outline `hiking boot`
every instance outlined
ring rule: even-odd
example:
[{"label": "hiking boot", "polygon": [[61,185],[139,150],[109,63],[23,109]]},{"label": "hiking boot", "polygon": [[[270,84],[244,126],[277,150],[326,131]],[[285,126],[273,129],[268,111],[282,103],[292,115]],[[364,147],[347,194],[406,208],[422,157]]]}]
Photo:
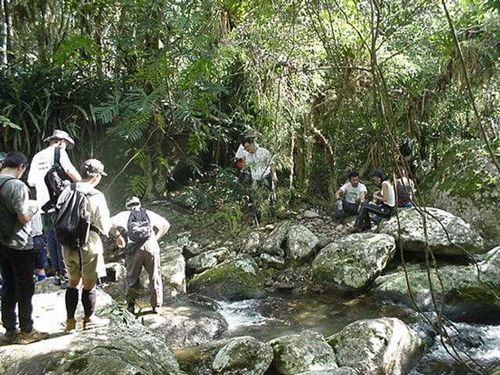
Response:
[{"label": "hiking boot", "polygon": [[74,319],[67,319],[65,323],[65,327],[64,331],[67,333],[72,333],[76,331],[76,319],[72,318]]},{"label": "hiking boot", "polygon": [[16,330],[12,331],[6,331],[2,339],[2,342],[6,344],[11,344],[15,342],[17,337],[18,331]]},{"label": "hiking boot", "polygon": [[18,333],[15,342],[17,344],[25,345],[43,340],[48,338],[49,334],[45,332],[41,332],[34,329],[32,329],[29,333],[26,332],[22,332]]},{"label": "hiking boot", "polygon": [[103,327],[109,324],[109,319],[103,319],[94,315],[90,317],[84,317],[83,320],[83,330],[92,329],[96,328]]}]

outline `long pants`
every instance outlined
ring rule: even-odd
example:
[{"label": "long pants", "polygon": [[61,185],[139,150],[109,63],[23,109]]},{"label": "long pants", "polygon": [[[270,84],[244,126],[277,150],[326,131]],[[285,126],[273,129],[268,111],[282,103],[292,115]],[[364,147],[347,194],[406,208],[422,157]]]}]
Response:
[{"label": "long pants", "polygon": [[36,255],[34,250],[16,250],[0,245],[0,265],[2,277],[1,307],[2,323],[7,332],[14,332],[16,329],[16,304],[18,308],[19,320],[19,326],[21,331],[29,333],[33,329],[32,310],[32,297],[34,293],[34,281],[33,276]]},{"label": "long pants", "polygon": [[155,239],[150,239],[143,245],[137,249],[128,253],[126,257],[127,279],[127,291],[126,300],[129,305],[134,304],[141,286],[140,280],[140,276],[143,266],[149,276],[150,300],[151,306],[154,308],[162,306],[163,300],[163,289],[160,264],[160,252],[158,244]]},{"label": "long pants", "polygon": [[383,204],[378,205],[373,203],[364,203],[362,206],[355,224],[355,228],[356,227],[363,229],[368,229],[371,227],[370,218],[370,213],[375,214],[381,217],[391,217],[393,210],[393,208],[387,205]]},{"label": "long pants", "polygon": [[37,236],[33,237],[34,247],[34,249],[36,252],[35,268],[38,269],[45,269],[47,266],[47,252],[46,243],[45,239],[43,235],[39,236]]},{"label": "long pants", "polygon": [[54,229],[47,230],[47,246],[48,250],[51,260],[54,271],[61,276],[67,276],[67,272],[62,253],[62,249],[56,238]]},{"label": "long pants", "polygon": [[343,198],[341,199],[342,203],[342,210],[340,210],[337,206],[335,209],[335,217],[338,219],[342,219],[352,215],[358,215],[359,203],[352,203],[348,202]]}]

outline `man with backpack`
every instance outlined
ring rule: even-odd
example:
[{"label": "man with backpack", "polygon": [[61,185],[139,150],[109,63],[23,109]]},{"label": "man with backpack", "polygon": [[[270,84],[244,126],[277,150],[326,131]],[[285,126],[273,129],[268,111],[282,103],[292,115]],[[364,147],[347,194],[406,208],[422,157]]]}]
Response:
[{"label": "man with backpack", "polygon": [[[48,338],[48,334],[37,331],[33,328],[32,311],[32,299],[34,292],[34,281],[33,276],[36,255],[33,246],[33,239],[31,233],[31,220],[39,209],[36,203],[29,200],[29,189],[20,179],[24,173],[28,164],[26,156],[18,152],[7,153],[0,170],[0,267],[2,275],[1,312],[3,325],[6,330],[4,337],[4,342],[11,343],[27,344]],[[20,332],[17,331],[16,322],[16,304],[17,306]]]},{"label": "man with backpack", "polygon": [[53,269],[56,274],[55,283],[64,288],[67,283],[67,274],[62,255],[61,248],[56,239],[52,228],[53,212],[53,207],[57,201],[57,199],[65,185],[74,182],[81,180],[81,176],[71,162],[66,150],[74,147],[75,143],[66,131],[58,130],[54,130],[53,135],[43,140],[50,145],[36,154],[33,158],[28,176],[28,185],[34,187],[36,192],[36,199],[39,206],[43,211],[43,220],[45,227],[47,247],[52,263]]},{"label": "man with backpack", "polygon": [[160,262],[160,248],[158,243],[159,239],[167,233],[170,227],[169,223],[166,219],[152,211],[142,208],[140,200],[136,197],[131,197],[126,203],[127,211],[123,211],[112,217],[112,232],[117,233],[116,242],[118,247],[124,249],[126,259],[127,275],[127,296],[128,310],[134,314],[135,302],[137,291],[140,287],[140,274],[144,266],[149,278],[150,297],[150,301],[153,313],[156,313],[156,309],[162,306],[163,298],[163,291]]},{"label": "man with backpack", "polygon": [[56,215],[54,223],[55,234],[62,246],[64,259],[69,275],[69,281],[65,297],[67,316],[65,330],[68,334],[76,329],[76,323],[75,314],[79,298],[78,286],[82,280],[83,289],[81,295],[81,300],[84,310],[83,329],[93,328],[106,324],[107,322],[95,316],[96,293],[95,288],[97,278],[105,275],[105,269],[103,255],[103,246],[100,235],[108,235],[111,225],[109,210],[103,193],[95,188],[106,174],[104,170],[104,166],[98,159],[90,159],[84,162],[82,173],[82,181],[74,183],[66,187],[59,197],[56,207]]}]

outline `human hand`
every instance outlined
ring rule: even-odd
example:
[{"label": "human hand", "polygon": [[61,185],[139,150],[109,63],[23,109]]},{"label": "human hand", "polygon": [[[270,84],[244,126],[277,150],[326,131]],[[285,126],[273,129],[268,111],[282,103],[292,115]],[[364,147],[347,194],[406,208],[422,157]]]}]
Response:
[{"label": "human hand", "polygon": [[115,241],[118,248],[120,248],[120,249],[125,247],[126,246],[126,242],[124,238],[121,235],[117,237]]}]

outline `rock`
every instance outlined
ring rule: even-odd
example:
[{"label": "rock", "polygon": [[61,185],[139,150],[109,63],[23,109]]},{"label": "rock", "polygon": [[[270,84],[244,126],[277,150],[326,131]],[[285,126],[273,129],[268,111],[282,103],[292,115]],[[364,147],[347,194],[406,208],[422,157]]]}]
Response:
[{"label": "rock", "polygon": [[[477,267],[473,264],[464,266],[450,265],[439,267],[437,272],[433,269],[431,273],[431,279],[435,296],[439,304],[443,303],[443,311],[447,316],[456,321],[468,321],[500,324],[500,301],[498,297],[500,290],[500,247],[496,247],[483,256],[483,260],[477,263]],[[374,293],[383,298],[390,298],[413,307],[413,302],[408,292],[405,271],[400,267],[394,272],[376,279]],[[407,270],[413,296],[419,307],[425,310],[433,310],[430,288],[427,271],[425,267],[418,265],[408,265]],[[437,280],[439,275],[441,282]]]},{"label": "rock", "polygon": [[304,218],[311,219],[319,218],[321,217],[319,213],[317,211],[313,210],[306,210],[303,214]]},{"label": "rock", "polygon": [[84,375],[105,374],[164,374],[179,375],[184,374],[180,369],[166,341],[157,337],[139,323],[132,320],[123,323],[123,316],[114,316],[109,326],[95,330],[84,331],[73,335],[58,335],[43,341],[25,346],[6,346],[0,347],[0,373],[8,375],[49,374],[80,374]]},{"label": "rock", "polygon": [[314,249],[318,243],[318,238],[308,229],[302,225],[296,225],[298,226],[293,226],[289,229],[287,237],[287,247],[286,254],[288,258],[294,261],[304,260],[310,257],[313,253]]},{"label": "rock", "polygon": [[219,263],[226,259],[230,253],[226,247],[222,247],[214,250],[207,251],[188,259],[186,266],[187,266],[187,270],[191,273],[199,273],[214,267]]},{"label": "rock", "polygon": [[247,241],[242,250],[244,253],[248,254],[253,255],[258,253],[260,248],[260,233],[258,232],[251,232],[249,236]]},{"label": "rock", "polygon": [[258,259],[257,257],[257,261],[260,266],[264,268],[283,269],[285,266],[285,262],[284,258],[263,253],[263,255],[262,253]]},{"label": "rock", "polygon": [[204,249],[197,243],[191,240],[190,237],[191,236],[190,232],[182,232],[177,235],[176,245],[181,248],[184,256],[187,259],[200,254]]},{"label": "rock", "polygon": [[250,336],[240,337],[232,339],[217,353],[212,366],[217,373],[228,375],[263,375],[270,366],[273,359],[273,350],[269,344],[260,341]]},{"label": "rock", "polygon": [[355,370],[350,367],[341,367],[339,368],[335,368],[324,370],[315,370],[303,372],[297,375],[358,375],[359,373]]},{"label": "rock", "polygon": [[394,375],[405,374],[408,368],[419,359],[422,354],[424,345],[418,334],[397,318],[380,318],[355,321],[347,326],[338,333],[326,339],[335,351],[338,365],[351,367],[361,374],[386,375]]},{"label": "rock", "polygon": [[[435,208],[427,207],[426,209],[428,243],[434,254],[445,255],[465,255],[468,253],[483,253],[486,251],[483,240],[479,234],[461,219],[445,211]],[[398,234],[398,219],[395,215],[390,220],[384,221],[380,224],[380,232],[389,234],[400,239],[404,250],[414,252],[425,253],[426,244],[423,221],[421,216],[415,208],[399,210],[399,222],[401,226],[401,235]],[[449,240],[446,234],[446,232],[449,236]]]},{"label": "rock", "polygon": [[211,297],[217,299],[224,299],[235,300],[257,298],[264,295],[264,276],[253,259],[247,255],[240,255],[232,259],[228,259],[215,267],[193,277],[189,284],[191,290]]},{"label": "rock", "polygon": [[339,232],[343,231],[344,227],[342,224],[340,224],[336,226],[335,229],[338,233]]},{"label": "rock", "polygon": [[306,330],[299,334],[280,337],[270,341],[272,347],[274,352],[273,368],[278,374],[287,375],[293,375],[312,370],[325,370],[337,367],[334,351],[325,341],[321,335],[313,331]]},{"label": "rock", "polygon": [[395,252],[395,242],[393,237],[385,234],[362,233],[360,234],[353,234],[343,238],[323,248],[312,263],[312,274],[315,279],[323,282],[332,283],[357,290],[365,288],[380,274],[387,264],[392,258]]},{"label": "rock", "polygon": [[161,266],[163,285],[164,296],[169,297],[178,295],[178,294],[186,292],[186,275],[185,273],[186,263],[182,253],[182,249],[180,247],[172,246],[166,246],[161,248]]},{"label": "rock", "polygon": [[38,282],[35,283],[35,294],[52,293],[61,292],[62,290],[60,286],[54,284],[54,277],[50,277],[42,281]]},{"label": "rock", "polygon": [[262,250],[266,253],[272,255],[284,256],[283,245],[285,241],[291,224],[287,221],[286,221],[279,224],[268,236],[263,242],[262,246]]},{"label": "rock", "polygon": [[123,260],[119,262],[114,262],[108,263],[104,266],[106,266],[107,280],[113,282],[117,282],[126,279],[127,271]]},{"label": "rock", "polygon": [[150,314],[141,316],[142,323],[154,332],[162,334],[171,344],[173,348],[188,347],[207,343],[220,338],[227,332],[228,327],[227,323],[222,315],[215,311],[203,308],[195,304],[181,306],[167,306],[157,309],[158,314]]}]

